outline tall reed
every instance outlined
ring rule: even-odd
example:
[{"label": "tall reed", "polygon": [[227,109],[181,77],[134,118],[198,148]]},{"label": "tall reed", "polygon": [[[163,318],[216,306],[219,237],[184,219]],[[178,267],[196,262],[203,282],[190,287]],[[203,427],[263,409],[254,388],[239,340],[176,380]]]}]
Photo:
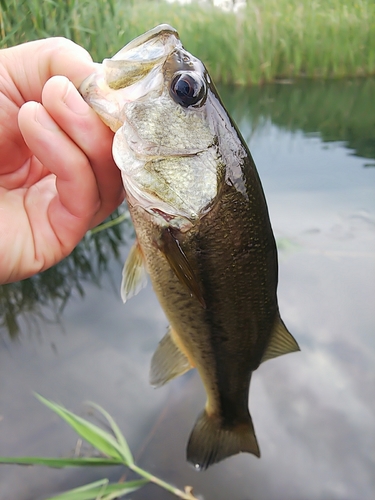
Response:
[{"label": "tall reed", "polygon": [[227,13],[207,3],[196,3],[184,5],[157,0],[51,0],[43,2],[34,0],[1,0],[0,23],[1,46],[7,46],[36,38],[59,35],[68,37],[87,48],[96,60],[101,60],[121,48],[126,42],[157,24],[166,22],[177,28],[187,49],[203,60],[216,81],[240,84],[257,84],[285,78],[336,78],[375,74],[375,2],[371,0],[248,0],[246,8],[236,13]]}]

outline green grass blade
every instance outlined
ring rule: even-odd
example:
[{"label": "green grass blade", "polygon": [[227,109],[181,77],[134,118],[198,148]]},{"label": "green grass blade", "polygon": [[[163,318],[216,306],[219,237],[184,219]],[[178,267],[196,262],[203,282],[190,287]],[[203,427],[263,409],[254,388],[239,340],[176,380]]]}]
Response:
[{"label": "green grass blade", "polygon": [[103,497],[103,500],[113,500],[117,498],[121,495],[125,495],[139,489],[150,482],[144,479],[140,479],[142,480],[137,480],[125,482],[126,483],[109,484],[105,492],[105,497]]},{"label": "green grass blade", "polygon": [[74,489],[70,490],[66,492],[53,497],[46,500],[88,500],[93,499],[100,498],[103,491],[109,483],[109,479],[102,479]]},{"label": "green grass blade", "polygon": [[0,464],[32,465],[45,466],[56,468],[78,467],[93,466],[104,466],[123,465],[123,460],[119,459],[105,458],[95,458],[97,457],[89,458],[80,457],[72,458],[60,458],[38,457],[0,457]]},{"label": "green grass blade", "polygon": [[128,464],[134,464],[134,459],[127,442],[125,438],[117,424],[110,414],[98,404],[91,402],[87,403],[94,408],[102,414],[107,420],[110,425],[115,436],[117,440],[120,445],[123,456]]},{"label": "green grass blade", "polygon": [[145,485],[148,482],[144,480],[131,481],[123,483],[117,483],[109,484],[108,479],[104,479],[78,488],[73,489],[66,492],[50,498],[47,500],[111,500],[135,491]]},{"label": "green grass blade", "polygon": [[106,455],[110,456],[112,458],[126,460],[122,453],[121,445],[116,440],[114,436],[99,427],[67,410],[63,407],[42,397],[41,395],[35,394],[38,399],[63,419],[84,439],[93,446]]},{"label": "green grass blade", "polygon": [[97,233],[102,231],[119,224],[124,221],[130,219],[130,217],[129,212],[124,212],[115,218],[108,221],[97,226],[90,230],[91,235],[93,235]]}]

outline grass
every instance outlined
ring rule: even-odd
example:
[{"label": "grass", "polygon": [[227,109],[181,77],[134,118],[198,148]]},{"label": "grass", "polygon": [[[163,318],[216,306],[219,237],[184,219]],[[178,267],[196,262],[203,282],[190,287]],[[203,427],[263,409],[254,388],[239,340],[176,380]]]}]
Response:
[{"label": "grass", "polygon": [[186,487],[183,491],[144,470],[135,464],[134,459],[125,438],[113,418],[102,408],[94,403],[89,404],[105,417],[110,427],[112,432],[107,431],[85,419],[71,412],[63,407],[36,394],[37,398],[72,427],[78,435],[94,447],[100,453],[99,457],[50,458],[44,457],[0,457],[0,464],[35,465],[59,468],[75,467],[124,465],[137,474],[141,479],[115,483],[111,483],[106,479],[99,480],[56,496],[48,498],[48,500],[112,500],[126,495],[151,482],[167,491],[184,500],[199,500],[193,495],[191,487]]},{"label": "grass", "polygon": [[258,84],[288,78],[340,78],[350,76],[363,76],[375,74],[375,2],[371,0],[248,0],[247,8],[236,13],[226,13],[208,3],[184,5],[155,0],[96,0],[51,0],[44,2],[32,0],[1,0],[0,22],[1,46],[5,47],[33,39],[50,36],[65,36],[82,45],[99,61],[115,52],[131,39],[159,23],[166,22],[177,28],[187,49],[204,61],[215,81],[245,85]]}]

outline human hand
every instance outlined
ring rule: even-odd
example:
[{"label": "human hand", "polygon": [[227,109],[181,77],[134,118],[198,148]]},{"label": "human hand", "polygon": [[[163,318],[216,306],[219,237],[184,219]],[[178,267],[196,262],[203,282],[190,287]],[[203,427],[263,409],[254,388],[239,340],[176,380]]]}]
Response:
[{"label": "human hand", "polygon": [[67,256],[78,243],[88,229],[98,224],[123,201],[123,190],[120,173],[113,161],[111,151],[113,134],[83,100],[76,89],[87,76],[95,71],[95,66],[85,49],[64,38],[50,38],[0,50],[0,284],[23,279],[48,268]]}]

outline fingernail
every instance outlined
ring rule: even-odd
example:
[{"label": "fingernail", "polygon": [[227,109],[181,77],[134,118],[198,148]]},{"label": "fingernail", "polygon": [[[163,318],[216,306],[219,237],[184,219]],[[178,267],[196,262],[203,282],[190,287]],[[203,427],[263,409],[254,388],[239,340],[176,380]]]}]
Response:
[{"label": "fingernail", "polygon": [[88,113],[89,108],[85,101],[82,98],[72,83],[73,82],[69,82],[67,91],[63,99],[68,108],[74,112],[79,115],[84,115]]},{"label": "fingernail", "polygon": [[59,130],[59,127],[40,103],[37,103],[37,105],[35,115],[35,120],[44,128],[48,130],[53,131]]}]

